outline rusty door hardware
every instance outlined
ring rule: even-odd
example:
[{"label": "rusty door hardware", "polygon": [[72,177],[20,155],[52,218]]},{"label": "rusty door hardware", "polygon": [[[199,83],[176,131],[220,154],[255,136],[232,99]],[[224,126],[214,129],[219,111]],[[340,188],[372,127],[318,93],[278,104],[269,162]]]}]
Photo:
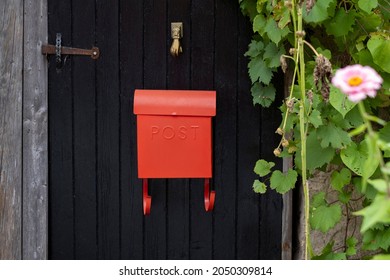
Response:
[{"label": "rusty door hardware", "polygon": [[172,22],[171,25],[171,37],[173,40],[170,50],[171,55],[175,57],[175,56],[179,56],[180,53],[182,53],[182,47],[180,44],[180,39],[183,38],[183,23],[181,22]]},{"label": "rusty door hardware", "polygon": [[100,55],[99,48],[95,47],[93,47],[90,49],[86,49],[67,47],[63,47],[61,44],[61,33],[57,33],[56,40],[56,45],[42,45],[41,51],[43,55],[56,55],[56,61],[57,65],[61,63],[61,56],[64,55],[71,55],[90,56],[91,58],[96,60],[99,56]]}]

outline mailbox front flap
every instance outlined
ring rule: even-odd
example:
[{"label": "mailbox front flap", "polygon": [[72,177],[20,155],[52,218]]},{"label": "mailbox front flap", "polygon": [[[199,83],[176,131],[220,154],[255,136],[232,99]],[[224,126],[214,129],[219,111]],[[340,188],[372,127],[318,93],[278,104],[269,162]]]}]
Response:
[{"label": "mailbox front flap", "polygon": [[215,116],[216,112],[216,91],[166,90],[135,90],[134,101],[134,114],[139,115],[157,115],[200,116]]}]

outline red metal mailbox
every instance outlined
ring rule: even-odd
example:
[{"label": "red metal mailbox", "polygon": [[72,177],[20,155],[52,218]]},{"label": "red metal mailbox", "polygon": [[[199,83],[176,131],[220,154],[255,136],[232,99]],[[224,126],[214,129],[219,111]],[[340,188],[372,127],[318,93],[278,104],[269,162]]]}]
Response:
[{"label": "red metal mailbox", "polygon": [[205,178],[205,205],[206,211],[212,210],[214,204],[215,192],[209,192],[209,180],[212,176],[212,132],[211,117],[216,115],[216,91],[160,90],[135,90],[134,103],[134,112],[137,116],[138,175],[138,177],[144,179],[144,214],[150,214],[150,197],[147,193],[147,179],[152,178]]}]

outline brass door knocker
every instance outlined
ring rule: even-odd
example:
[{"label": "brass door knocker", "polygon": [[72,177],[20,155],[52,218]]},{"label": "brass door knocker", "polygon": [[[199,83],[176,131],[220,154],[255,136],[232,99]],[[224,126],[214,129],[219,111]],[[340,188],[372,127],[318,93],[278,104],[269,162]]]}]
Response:
[{"label": "brass door knocker", "polygon": [[179,56],[180,53],[182,53],[182,47],[180,44],[180,40],[183,36],[183,23],[181,22],[172,22],[171,25],[171,36],[173,40],[170,50],[171,55],[175,57]]}]

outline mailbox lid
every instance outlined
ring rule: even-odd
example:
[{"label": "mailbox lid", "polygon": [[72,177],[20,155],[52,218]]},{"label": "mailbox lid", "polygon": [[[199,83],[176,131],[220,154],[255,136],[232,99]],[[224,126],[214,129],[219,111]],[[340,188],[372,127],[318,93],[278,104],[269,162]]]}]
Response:
[{"label": "mailbox lid", "polygon": [[134,114],[139,115],[149,115],[194,116],[216,116],[216,91],[203,91],[181,90],[135,90],[134,101]]}]

